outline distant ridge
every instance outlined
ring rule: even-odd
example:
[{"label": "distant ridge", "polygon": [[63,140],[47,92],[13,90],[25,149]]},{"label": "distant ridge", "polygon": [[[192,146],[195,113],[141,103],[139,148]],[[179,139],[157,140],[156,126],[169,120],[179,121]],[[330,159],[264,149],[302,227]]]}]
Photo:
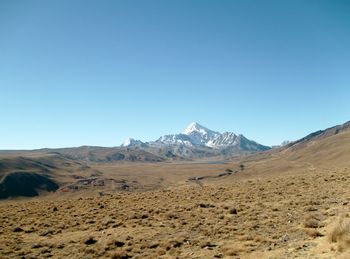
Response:
[{"label": "distant ridge", "polygon": [[288,144],[284,146],[287,148],[303,143],[310,141],[327,137],[338,134],[339,133],[348,130],[350,130],[350,121],[348,121],[348,122],[328,128],[324,130],[319,130],[312,133],[296,141],[288,143]]}]

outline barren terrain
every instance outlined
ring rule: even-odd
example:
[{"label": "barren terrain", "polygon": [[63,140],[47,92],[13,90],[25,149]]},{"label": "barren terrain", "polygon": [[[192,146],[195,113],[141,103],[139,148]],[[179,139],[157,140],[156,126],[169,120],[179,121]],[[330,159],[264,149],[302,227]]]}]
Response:
[{"label": "barren terrain", "polygon": [[350,258],[350,191],[349,187],[350,173],[350,130],[346,130],[334,134],[308,139],[292,146],[251,156],[222,161],[207,160],[152,163],[85,163],[68,161],[62,167],[62,157],[53,157],[8,158],[3,165],[3,170],[19,163],[22,174],[24,168],[35,169],[60,183],[59,189],[52,193],[43,192],[40,197],[7,199],[0,202],[0,258],[97,258],[300,258]]},{"label": "barren terrain", "polygon": [[0,204],[1,225],[0,232],[0,257],[18,257],[31,258],[52,256],[62,258],[71,256],[88,258],[103,257],[125,258],[129,257],[142,258],[166,258],[170,257],[189,258],[219,258],[226,257],[255,258],[259,256],[265,258],[331,258],[344,254],[344,248],[328,241],[329,228],[342,215],[347,215],[350,198],[349,181],[350,168],[333,168],[307,171],[278,176],[264,177],[243,177],[244,171],[218,179],[204,180],[201,184],[193,183],[176,187],[170,187],[155,191],[106,193],[101,196],[97,192],[71,197],[67,194],[49,196],[29,200],[5,201]]}]

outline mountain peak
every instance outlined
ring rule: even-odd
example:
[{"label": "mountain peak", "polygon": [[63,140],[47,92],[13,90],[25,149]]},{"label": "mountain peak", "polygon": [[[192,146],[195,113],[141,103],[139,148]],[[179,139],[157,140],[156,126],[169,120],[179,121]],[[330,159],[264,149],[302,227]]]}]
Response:
[{"label": "mountain peak", "polygon": [[139,140],[132,139],[128,139],[120,146],[125,147],[162,147],[178,149],[184,150],[183,147],[190,148],[202,148],[208,147],[212,149],[221,149],[223,150],[229,148],[234,151],[256,151],[268,149],[268,147],[263,146],[253,141],[248,140],[242,135],[237,135],[232,132],[226,132],[222,133],[211,130],[207,128],[196,122],[191,122],[182,133],[176,134],[171,134],[162,136],[155,141],[149,142],[144,143]]},{"label": "mountain peak", "polygon": [[221,134],[218,132],[213,131],[203,126],[196,122],[192,122],[184,131],[183,134],[189,136],[191,139],[192,144],[197,145],[205,145],[211,140]]},{"label": "mountain peak", "polygon": [[134,146],[138,145],[142,145],[143,143],[142,141],[131,138],[129,138],[125,140],[121,146],[124,147]]},{"label": "mountain peak", "polygon": [[205,133],[209,131],[212,131],[210,130],[196,122],[191,122],[193,123],[190,123],[184,131],[183,134],[189,135],[190,134],[193,132],[200,132]]}]

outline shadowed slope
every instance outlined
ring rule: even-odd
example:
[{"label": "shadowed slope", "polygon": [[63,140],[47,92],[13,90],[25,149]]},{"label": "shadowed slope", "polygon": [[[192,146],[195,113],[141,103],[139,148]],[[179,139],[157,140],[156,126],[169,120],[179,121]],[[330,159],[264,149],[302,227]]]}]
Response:
[{"label": "shadowed slope", "polygon": [[0,183],[0,199],[11,197],[22,196],[30,197],[37,196],[39,191],[54,191],[58,189],[58,184],[56,183],[47,176],[32,172],[14,172],[5,176]]}]

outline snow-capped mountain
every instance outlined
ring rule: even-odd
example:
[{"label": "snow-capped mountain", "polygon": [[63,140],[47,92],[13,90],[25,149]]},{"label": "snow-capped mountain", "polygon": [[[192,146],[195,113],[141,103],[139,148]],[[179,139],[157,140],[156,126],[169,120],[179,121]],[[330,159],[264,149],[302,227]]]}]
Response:
[{"label": "snow-capped mountain", "polygon": [[191,137],[185,134],[181,134],[175,134],[165,135],[156,140],[155,143],[162,144],[170,145],[177,144],[186,145],[190,146],[193,145]]},{"label": "snow-capped mountain", "polygon": [[221,153],[221,150],[226,153],[239,152],[255,152],[270,149],[270,147],[264,146],[257,143],[246,138],[242,135],[237,135],[232,132],[226,132],[222,133],[211,130],[193,121],[183,132],[184,133],[164,135],[155,141],[144,143],[138,140],[130,139],[127,140],[123,143],[122,147],[139,146],[143,145],[152,148],[157,148],[163,150],[171,148],[170,149],[177,154],[181,153],[183,155],[189,153],[199,153],[203,154],[212,153],[216,154]]},{"label": "snow-capped mountain", "polygon": [[191,140],[191,143],[195,145],[204,145],[208,146],[207,144],[211,141],[220,136],[220,134],[221,133],[210,130],[199,124],[195,122],[193,122],[184,130],[183,134],[188,136]]},{"label": "snow-capped mountain", "polygon": [[214,139],[220,135],[220,133],[210,130],[206,128],[195,122],[189,125],[184,131],[184,132],[179,134],[175,134],[165,135],[156,140],[155,143],[160,144],[170,145],[177,144],[189,146],[206,146],[208,142]]},{"label": "snow-capped mountain", "polygon": [[212,147],[221,147],[233,145],[237,145],[239,141],[240,136],[238,136],[235,134],[231,132],[223,132],[225,133],[220,134],[213,139],[209,141],[208,142],[206,145]]},{"label": "snow-capped mountain", "polygon": [[122,144],[121,147],[139,146],[144,145],[144,143],[142,141],[131,138],[126,139]]},{"label": "snow-capped mountain", "polygon": [[220,133],[216,131],[211,130],[199,124],[200,123],[193,122],[185,129],[183,133],[163,136],[158,139],[153,143],[160,145],[179,145],[179,144],[187,146],[200,147],[208,147],[216,149],[220,149],[230,147],[236,147],[245,151],[256,151],[269,149],[269,147],[263,146],[253,141],[249,140],[242,135],[236,135],[235,133],[229,132]]}]

